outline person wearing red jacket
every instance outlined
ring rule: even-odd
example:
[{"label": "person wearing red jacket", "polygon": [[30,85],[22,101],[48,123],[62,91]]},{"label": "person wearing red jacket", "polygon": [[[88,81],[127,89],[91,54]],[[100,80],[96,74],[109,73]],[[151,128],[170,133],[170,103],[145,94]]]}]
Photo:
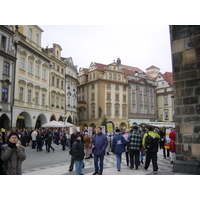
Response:
[{"label": "person wearing red jacket", "polygon": [[171,164],[173,164],[176,158],[176,142],[175,144],[176,138],[176,133],[174,128],[172,128],[170,133],[169,136],[170,140],[170,144],[169,148],[170,154]]}]

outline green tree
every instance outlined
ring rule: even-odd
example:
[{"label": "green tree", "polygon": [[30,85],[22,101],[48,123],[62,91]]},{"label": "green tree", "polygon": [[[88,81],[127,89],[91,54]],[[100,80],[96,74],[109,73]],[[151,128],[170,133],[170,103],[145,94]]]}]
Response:
[{"label": "green tree", "polygon": [[101,126],[105,126],[106,129],[107,127],[107,118],[105,114],[104,117],[103,117],[101,122]]}]

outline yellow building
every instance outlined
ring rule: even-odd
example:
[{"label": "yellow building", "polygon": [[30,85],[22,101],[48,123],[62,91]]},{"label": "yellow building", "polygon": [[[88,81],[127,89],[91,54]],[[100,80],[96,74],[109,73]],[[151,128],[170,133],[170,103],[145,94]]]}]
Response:
[{"label": "yellow building", "polygon": [[79,118],[79,122],[82,127],[93,127],[100,126],[102,120],[106,115],[107,119],[107,122],[112,124],[114,129],[115,127],[123,128],[127,127],[128,113],[128,82],[126,78],[125,80],[124,72],[120,65],[114,62],[108,65],[92,62],[89,69],[80,69],[78,77],[79,82],[78,91],[78,96]]},{"label": "yellow building", "polygon": [[13,110],[12,123],[12,128],[16,128],[29,127],[29,128],[38,127],[42,124],[47,122],[50,116],[49,107],[49,69],[50,60],[47,53],[41,48],[41,35],[43,31],[41,28],[35,25],[28,25],[24,26],[19,26],[19,31],[18,35],[19,39],[17,53],[16,72],[15,81],[14,106]]}]

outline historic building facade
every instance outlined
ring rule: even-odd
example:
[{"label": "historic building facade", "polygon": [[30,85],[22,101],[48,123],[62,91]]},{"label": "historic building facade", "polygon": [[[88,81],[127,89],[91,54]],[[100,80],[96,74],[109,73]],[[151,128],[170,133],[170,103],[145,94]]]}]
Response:
[{"label": "historic building facade", "polygon": [[41,47],[41,35],[43,31],[40,27],[32,25],[28,26],[19,26],[18,35],[19,39],[17,53],[16,71],[15,80],[14,105],[13,109],[12,124],[12,128],[31,128],[40,127],[44,123],[48,121],[50,117],[49,94],[49,80],[50,60],[47,53]]},{"label": "historic building facade", "polygon": [[165,72],[164,74],[160,73],[159,73],[155,79],[157,85],[156,89],[157,107],[157,120],[162,122],[167,121],[174,121],[174,100],[173,81],[173,74],[170,72]]},{"label": "historic building facade", "polygon": [[[73,123],[77,123],[77,98],[74,96],[77,90],[77,70],[73,63],[72,58],[65,58],[61,57],[62,47],[58,44],[53,44],[53,48],[41,48],[41,38],[43,30],[39,26],[33,25],[26,25],[24,26],[19,26],[18,35],[18,46],[16,55],[17,59],[16,66],[14,98],[12,121],[12,128],[39,128],[43,124],[52,120],[61,121],[67,121]],[[70,102],[73,102],[75,107],[71,108],[68,108],[68,98],[66,97],[67,89],[67,84],[69,77],[73,77],[73,92],[72,96],[75,98]],[[68,78],[69,71],[73,72]]]},{"label": "historic building facade", "polygon": [[14,30],[12,26],[6,25],[1,25],[0,28],[0,92],[0,128],[8,129],[11,125],[11,120],[13,101],[13,95],[14,87],[13,89],[14,83],[13,85],[14,79],[14,72],[16,60],[15,56],[16,52],[16,45],[14,38]]},{"label": "historic building facade", "polygon": [[70,57],[66,58],[62,58],[66,66],[65,81],[65,115],[64,115],[68,122],[77,125],[78,123],[78,96],[77,92],[78,84],[78,75],[77,66],[74,65],[73,61],[74,60]]},{"label": "historic building facade", "polygon": [[146,123],[154,121],[157,119],[156,112],[156,84],[154,80],[150,77],[146,76],[143,72],[138,73],[134,73],[134,74],[129,71],[127,77],[129,85],[129,120],[130,124],[136,123],[138,124],[142,123]]},{"label": "historic building facade", "polygon": [[89,69],[84,68],[79,70],[79,74],[78,78],[79,80],[78,93],[79,117],[80,125],[84,127],[88,127],[89,126],[93,127],[100,126],[103,118],[105,115],[107,118],[107,122],[112,124],[114,129],[115,127],[123,128],[128,128],[128,121],[131,125],[134,122],[140,123],[148,121],[153,121],[156,119],[155,94],[155,81],[146,77],[141,77],[137,75],[142,72],[139,68],[123,65],[122,66],[121,61],[118,57],[117,63],[115,62],[108,65],[92,62]]}]

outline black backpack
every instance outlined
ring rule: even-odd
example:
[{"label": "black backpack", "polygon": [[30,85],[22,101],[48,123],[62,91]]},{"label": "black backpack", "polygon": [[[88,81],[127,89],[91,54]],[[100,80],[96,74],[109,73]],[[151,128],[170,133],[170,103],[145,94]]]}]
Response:
[{"label": "black backpack", "polygon": [[145,149],[150,150],[152,150],[155,146],[155,142],[154,138],[147,133],[147,135],[145,139]]}]

